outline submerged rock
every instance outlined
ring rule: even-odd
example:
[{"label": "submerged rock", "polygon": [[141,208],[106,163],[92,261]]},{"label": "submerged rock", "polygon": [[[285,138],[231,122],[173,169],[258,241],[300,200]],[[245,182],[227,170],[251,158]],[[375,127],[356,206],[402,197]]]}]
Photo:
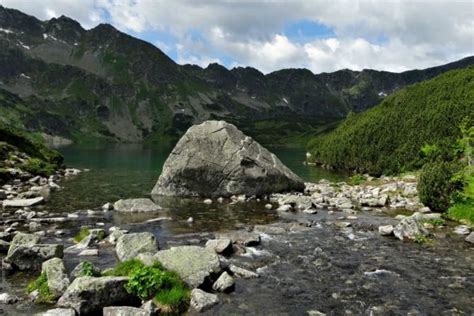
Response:
[{"label": "submerged rock", "polygon": [[197,246],[180,246],[170,248],[170,249],[157,252],[154,257],[168,270],[177,272],[183,280],[189,287],[194,288],[203,284],[208,277],[221,271],[220,261],[214,250]]},{"label": "submerged rock", "polygon": [[119,238],[116,247],[116,252],[119,259],[123,261],[134,258],[141,253],[154,253],[158,251],[158,245],[155,237],[152,233],[146,232],[141,233],[133,233],[124,235]]},{"label": "submerged rock", "polygon": [[164,164],[162,173],[152,193],[154,195],[177,196],[230,197],[230,196],[244,194],[248,196],[258,196],[270,193],[289,191],[304,191],[304,182],[289,169],[273,154],[249,137],[245,135],[233,125],[222,121],[207,121],[190,128],[177,144]]},{"label": "submerged rock", "polygon": [[207,310],[218,303],[219,301],[217,295],[205,292],[199,289],[194,289],[191,293],[191,300],[190,304],[196,311],[201,312]]},{"label": "submerged rock", "polygon": [[103,307],[117,305],[138,305],[139,301],[136,297],[128,293],[125,288],[125,284],[129,281],[127,277],[79,277],[74,280],[57,302],[57,306],[62,307],[69,307],[74,309],[79,315],[88,314],[101,313]]},{"label": "submerged rock", "polygon": [[115,202],[113,207],[116,211],[123,212],[129,212],[133,213],[138,212],[155,212],[161,210],[161,207],[155,203],[151,199],[145,198],[138,198],[136,199],[122,199]]}]

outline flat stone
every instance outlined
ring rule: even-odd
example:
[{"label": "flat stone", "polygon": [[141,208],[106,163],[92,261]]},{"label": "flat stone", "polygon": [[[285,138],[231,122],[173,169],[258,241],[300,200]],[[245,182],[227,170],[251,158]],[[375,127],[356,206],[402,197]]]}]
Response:
[{"label": "flat stone", "polygon": [[134,307],[126,306],[110,306],[108,307],[104,307],[103,310],[103,316],[151,316],[150,312],[143,309]]},{"label": "flat stone", "polygon": [[160,251],[155,254],[155,258],[168,270],[177,272],[183,280],[189,287],[194,288],[203,284],[206,278],[213,274],[218,274],[221,270],[220,262],[216,253],[211,249],[195,246],[181,246],[177,247],[173,247],[167,250]]},{"label": "flat stone", "polygon": [[470,232],[470,227],[466,225],[459,225],[454,228],[454,233],[461,235],[468,235]]},{"label": "flat stone", "polygon": [[3,207],[5,208],[9,208],[9,207],[13,208],[17,208],[30,207],[40,204],[44,202],[44,198],[42,197],[35,197],[37,198],[24,199],[20,199],[4,200],[3,203]]},{"label": "flat stone", "polygon": [[119,212],[129,212],[133,213],[138,212],[155,212],[161,210],[161,207],[153,202],[151,199],[145,198],[138,198],[136,199],[131,199],[119,200],[114,203],[114,209]]},{"label": "flat stone", "polygon": [[76,313],[74,309],[70,308],[55,308],[53,309],[47,311],[35,315],[42,316],[76,316]]},{"label": "flat stone", "polygon": [[191,304],[190,302],[191,307],[195,309],[196,311],[201,312],[205,311],[209,309],[213,306],[217,304],[218,304],[219,300],[217,296],[217,295],[205,292],[199,289],[194,289],[191,293]]},{"label": "flat stone", "polygon": [[255,225],[254,227],[254,231],[258,233],[262,233],[272,235],[281,235],[286,234],[287,231],[284,228],[276,226],[266,225]]},{"label": "flat stone", "polygon": [[78,256],[98,256],[99,254],[99,250],[97,249],[86,249],[82,250],[79,254],[78,252]]},{"label": "flat stone", "polygon": [[240,277],[247,279],[253,278],[257,278],[260,276],[256,273],[251,271],[234,265],[235,264],[230,264],[229,267],[230,271],[234,274]]}]

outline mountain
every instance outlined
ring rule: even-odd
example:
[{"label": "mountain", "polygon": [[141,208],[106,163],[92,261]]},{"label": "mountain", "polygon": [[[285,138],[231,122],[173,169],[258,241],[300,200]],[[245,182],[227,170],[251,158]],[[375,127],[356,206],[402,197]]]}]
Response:
[{"label": "mountain", "polygon": [[421,167],[423,156],[421,150],[428,151],[438,148],[450,148],[461,136],[460,125],[464,119],[470,127],[474,125],[474,65],[464,69],[451,71],[429,80],[404,88],[388,97],[380,104],[365,112],[351,115],[333,131],[327,134],[317,137],[310,142],[309,149],[315,162],[341,169],[349,169],[379,175],[383,173],[397,173],[401,171],[415,169]]},{"label": "mountain", "polygon": [[428,79],[451,69],[462,68],[474,63],[474,56],[444,66],[398,73],[369,70],[358,71],[344,70],[316,75],[305,69],[284,69],[266,75],[251,67],[229,69],[217,64],[211,64],[206,68],[190,65],[178,65],[155,46],[125,34],[105,23],[89,30],[84,30],[78,22],[63,16],[43,22],[19,11],[0,6],[0,88],[21,97],[24,106],[17,109],[18,124],[30,130],[83,142],[100,139],[114,141],[139,142],[179,136],[192,124],[208,119],[224,119],[237,125],[246,132],[264,141],[275,141],[293,134],[308,135],[342,120],[350,112],[364,111],[379,103],[384,97],[405,86]]}]

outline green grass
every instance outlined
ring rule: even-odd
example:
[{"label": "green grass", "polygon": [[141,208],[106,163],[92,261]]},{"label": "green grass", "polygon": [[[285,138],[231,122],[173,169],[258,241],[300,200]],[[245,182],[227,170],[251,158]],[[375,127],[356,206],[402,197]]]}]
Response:
[{"label": "green grass", "polygon": [[190,291],[184,285],[180,284],[176,284],[170,289],[165,289],[160,291],[155,295],[154,300],[159,303],[159,305],[163,307],[167,307],[166,310],[174,311],[178,310],[182,310],[184,307],[188,305],[190,295]]},{"label": "green grass", "polygon": [[471,171],[467,171],[466,182],[463,193],[456,203],[448,210],[448,217],[454,220],[459,221],[474,227],[474,173],[471,166]]},{"label": "green grass", "polygon": [[350,185],[359,185],[364,183],[365,181],[366,183],[366,178],[362,175],[357,174],[349,178],[348,183]]},{"label": "green grass", "polygon": [[36,301],[38,303],[54,303],[55,299],[55,297],[51,292],[48,286],[46,273],[42,273],[37,279],[28,284],[26,291],[27,293],[31,293],[36,290],[38,290],[38,297]]},{"label": "green grass", "polygon": [[442,218],[432,218],[434,219],[429,219],[422,222],[425,223],[430,224],[436,227],[438,227],[446,225],[446,220],[445,220]]},{"label": "green grass", "polygon": [[78,244],[80,242],[90,234],[90,230],[88,228],[84,227],[82,227],[77,235],[74,236],[74,242],[75,240]]},{"label": "green grass", "polygon": [[81,272],[80,276],[87,276],[94,277],[98,277],[101,275],[100,272],[98,272],[92,263],[88,261],[83,261],[80,263],[81,267]]},{"label": "green grass", "polygon": [[112,269],[105,272],[101,275],[108,276],[130,276],[134,270],[144,267],[144,263],[137,259],[130,259],[132,260],[127,260],[119,263]]}]

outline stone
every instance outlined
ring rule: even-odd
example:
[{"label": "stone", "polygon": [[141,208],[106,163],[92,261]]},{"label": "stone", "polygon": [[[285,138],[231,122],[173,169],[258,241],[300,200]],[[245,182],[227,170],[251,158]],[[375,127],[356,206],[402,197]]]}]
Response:
[{"label": "stone", "polygon": [[183,280],[189,287],[194,288],[203,284],[208,277],[221,271],[220,261],[216,253],[212,249],[195,246],[180,246],[178,247],[173,247],[167,250],[158,251],[155,255],[155,258],[162,264],[165,269],[177,272]]},{"label": "stone", "polygon": [[277,210],[277,211],[282,212],[290,212],[288,211],[292,210],[292,206],[290,205],[282,205],[278,207]]},{"label": "stone", "polygon": [[57,307],[69,307],[74,309],[79,315],[88,314],[98,314],[102,312],[102,308],[106,306],[129,305],[134,306],[139,305],[139,300],[133,295],[128,293],[125,288],[128,281],[128,277],[115,277],[110,276],[106,277],[80,277],[75,279],[60,298],[57,303]]},{"label": "stone", "polygon": [[294,208],[298,210],[304,210],[314,208],[315,206],[311,197],[303,195],[287,194],[282,196],[278,199],[279,206],[280,205],[290,205]]},{"label": "stone", "polygon": [[213,203],[212,199],[206,199],[202,202],[205,204],[208,204],[209,205]]},{"label": "stone", "polygon": [[140,212],[155,212],[161,210],[161,207],[153,202],[151,199],[145,198],[138,198],[136,199],[125,199],[119,200],[114,203],[114,209],[119,212],[127,212],[131,213]]},{"label": "stone", "polygon": [[159,248],[155,237],[152,233],[146,232],[141,233],[132,233],[121,236],[118,240],[116,247],[116,252],[119,260],[123,261],[134,258],[139,254],[142,253],[152,252],[153,253],[157,252]]},{"label": "stone", "polygon": [[76,316],[76,313],[74,309],[70,308],[55,308],[53,309],[47,311],[35,315],[42,316]]},{"label": "stone", "polygon": [[19,232],[14,237],[11,242],[8,252],[7,256],[11,254],[17,247],[21,246],[30,247],[28,246],[33,246],[39,243],[40,241],[40,237],[36,235],[32,234],[28,234]]},{"label": "stone", "polygon": [[265,209],[271,210],[273,207],[273,205],[271,204],[265,204]]},{"label": "stone", "polygon": [[157,306],[154,302],[153,300],[148,300],[142,304],[140,308],[150,313],[151,316],[158,316],[160,313],[160,306]]},{"label": "stone", "polygon": [[474,232],[471,232],[465,239],[465,241],[469,243],[474,244]]},{"label": "stone", "polygon": [[217,239],[209,240],[207,241],[205,246],[208,248],[213,249],[216,253],[221,254],[225,253],[227,254],[231,252],[232,252],[232,241],[228,238],[219,238],[221,239]]},{"label": "stone", "polygon": [[401,220],[399,224],[394,227],[394,234],[397,238],[401,240],[408,239],[414,239],[418,236],[423,235],[427,235],[428,231],[424,227],[419,219],[415,216],[409,216],[411,217],[406,217]]},{"label": "stone", "polygon": [[103,316],[151,316],[150,312],[143,309],[134,307],[126,306],[110,306],[108,307],[104,307],[103,310]]},{"label": "stone", "polygon": [[108,202],[106,203],[102,206],[102,210],[106,211],[110,211],[114,209],[114,205],[112,203]]},{"label": "stone", "polygon": [[117,243],[119,238],[126,234],[126,231],[122,230],[113,230],[109,235],[106,240],[111,244],[114,245]]},{"label": "stone", "polygon": [[158,260],[154,257],[155,253],[140,253],[135,257],[136,259],[141,261],[144,265],[148,266],[152,266],[154,264],[158,262]]},{"label": "stone", "polygon": [[43,262],[49,259],[57,257],[58,258],[63,258],[63,246],[54,244],[38,244],[31,246],[19,246],[15,248],[12,252],[8,254],[4,261],[5,262],[12,265],[15,268],[22,271],[27,270],[40,270]]},{"label": "stone", "polygon": [[260,196],[271,193],[289,191],[304,191],[304,182],[289,169],[273,154],[249,137],[245,135],[234,126],[223,121],[207,121],[201,124],[192,126],[179,141],[164,164],[162,172],[153,190],[151,195],[180,196],[226,197],[234,195]]},{"label": "stone", "polygon": [[227,238],[232,240],[232,242],[246,246],[254,246],[260,244],[261,239],[259,234],[254,232],[238,231],[233,231],[235,232],[231,232],[218,235],[218,238]]},{"label": "stone", "polygon": [[258,278],[259,276],[258,274],[252,271],[233,265],[235,264],[230,264],[229,266],[229,270],[234,274],[242,278],[248,279],[253,278]]},{"label": "stone", "polygon": [[53,295],[57,298],[61,296],[66,290],[70,283],[64,264],[62,259],[58,258],[53,258],[46,261],[42,263],[42,273],[46,274],[48,286]]},{"label": "stone", "polygon": [[454,233],[461,235],[468,235],[470,232],[470,227],[466,225],[459,225],[454,228]]},{"label": "stone", "polygon": [[192,308],[199,312],[201,312],[205,311],[209,309],[213,306],[217,304],[218,304],[219,300],[217,296],[217,295],[205,292],[199,289],[194,289],[191,293],[191,300],[190,304]]},{"label": "stone", "polygon": [[233,278],[226,272],[224,271],[212,286],[212,289],[219,292],[228,292],[232,290],[235,286],[235,282]]},{"label": "stone", "polygon": [[85,249],[78,253],[78,256],[98,256],[99,254],[99,250],[95,248],[93,249]]},{"label": "stone", "polygon": [[383,236],[389,236],[393,234],[394,229],[393,225],[383,225],[378,227],[379,234]]},{"label": "stone", "polygon": [[17,296],[9,294],[10,293],[1,293],[0,296],[0,304],[13,304],[19,301],[19,299]]},{"label": "stone", "polygon": [[10,207],[12,208],[16,208],[31,207],[40,204],[44,202],[44,198],[42,197],[35,197],[37,198],[23,199],[17,199],[7,200],[3,201],[3,207],[6,208]]}]

